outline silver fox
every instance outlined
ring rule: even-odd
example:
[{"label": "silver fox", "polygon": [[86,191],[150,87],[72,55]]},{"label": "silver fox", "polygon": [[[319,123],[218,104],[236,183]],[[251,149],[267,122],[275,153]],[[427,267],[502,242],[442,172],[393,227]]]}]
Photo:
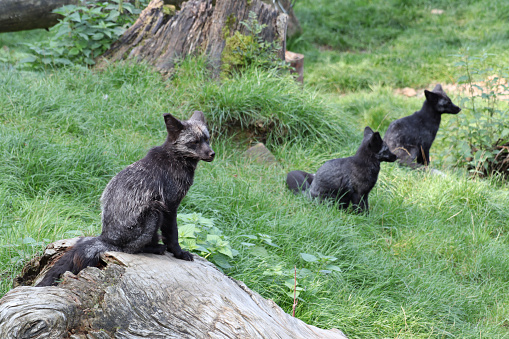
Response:
[{"label": "silver fox", "polygon": [[[118,251],[135,254],[140,252],[162,254],[167,250],[177,258],[192,261],[194,257],[188,252],[182,250],[178,242],[177,215],[177,208],[193,183],[194,174],[199,160],[209,162],[214,159],[215,153],[209,145],[210,136],[206,126],[203,112],[196,110],[188,121],[180,121],[168,113],[164,115],[168,135],[166,141],[160,146],[152,148],[144,158],[130,165],[113,177],[106,187],[101,197],[102,207],[102,233],[97,237],[86,237],[81,239],[59,259],[37,286],[45,286],[56,285],[57,281],[64,272],[69,271],[76,274],[86,267],[99,265],[101,252],[110,251]],[[160,238],[159,230],[164,244],[159,243]]]}]

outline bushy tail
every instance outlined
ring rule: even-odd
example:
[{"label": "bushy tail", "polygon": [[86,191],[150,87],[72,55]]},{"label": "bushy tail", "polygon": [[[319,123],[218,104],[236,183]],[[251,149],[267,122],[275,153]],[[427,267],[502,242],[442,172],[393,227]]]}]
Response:
[{"label": "bushy tail", "polygon": [[62,256],[47,273],[40,283],[36,285],[37,287],[50,286],[56,285],[62,274],[68,271],[76,274],[85,268],[91,266],[98,266],[100,259],[100,254],[109,250],[118,250],[113,246],[103,242],[99,237],[87,237],[81,239]]},{"label": "bushy tail", "polygon": [[292,171],[288,173],[287,177],[286,182],[289,188],[294,194],[298,194],[308,190],[314,178],[314,174],[309,173],[302,171]]}]

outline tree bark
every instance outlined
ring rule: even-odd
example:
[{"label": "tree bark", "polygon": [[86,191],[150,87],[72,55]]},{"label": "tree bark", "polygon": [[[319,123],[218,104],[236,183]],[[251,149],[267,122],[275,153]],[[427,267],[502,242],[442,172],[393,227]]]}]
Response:
[{"label": "tree bark", "polygon": [[295,3],[295,0],[263,0],[266,4],[271,4],[276,7],[276,9],[280,10],[288,15],[287,37],[292,37],[298,35],[302,33],[302,29],[293,9],[293,3]]},{"label": "tree bark", "polygon": [[58,21],[60,15],[51,12],[55,9],[67,5],[80,3],[80,0],[0,0],[0,32],[10,32],[35,29],[40,28],[48,28],[54,26]]},{"label": "tree bark", "polygon": [[[287,314],[272,301],[264,299],[241,282],[227,277],[206,260],[196,256],[193,262],[175,259],[172,255],[130,254],[108,251],[103,257],[104,265],[102,269],[90,267],[76,275],[66,272],[59,286],[41,288],[22,286],[8,292],[0,301],[0,338],[59,338],[68,337],[76,339],[103,338],[305,338],[347,338],[337,329],[325,330],[309,325]],[[41,259],[31,261],[32,266],[24,268],[25,279],[34,280],[31,275],[75,243],[77,238],[50,245]]]},{"label": "tree bark", "polygon": [[281,46],[278,56],[283,60],[286,43],[286,37],[287,15],[258,0],[191,0],[183,4],[181,10],[173,15],[165,14],[164,2],[160,0],[152,0],[148,6],[140,15],[138,19],[103,56],[99,63],[99,67],[104,64],[106,60],[113,61],[128,59],[139,61],[144,61],[154,66],[163,73],[169,73],[177,60],[191,54],[198,54],[205,53],[216,74],[220,74],[221,54],[225,46],[225,38],[237,31],[248,36],[247,28],[240,23],[248,21],[249,12],[256,12],[258,23],[267,25],[261,33],[261,38],[268,42],[279,41]]}]

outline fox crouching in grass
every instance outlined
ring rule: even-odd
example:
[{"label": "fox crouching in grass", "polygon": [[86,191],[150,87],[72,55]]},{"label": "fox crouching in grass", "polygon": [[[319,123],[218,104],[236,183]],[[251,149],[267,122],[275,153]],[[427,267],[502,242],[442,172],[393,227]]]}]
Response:
[{"label": "fox crouching in grass", "polygon": [[376,183],[380,169],[380,164],[382,161],[393,162],[397,159],[384,142],[378,132],[374,132],[370,127],[366,127],[364,131],[364,137],[362,142],[355,155],[350,157],[330,160],[322,165],[314,175],[303,171],[293,171],[288,173],[286,182],[289,188],[296,194],[308,191],[310,196],[322,200],[327,198],[339,202],[339,207],[346,210],[351,202],[356,212],[367,212],[369,208],[368,201],[368,195]]},{"label": "fox crouching in grass", "polygon": [[391,122],[385,134],[384,139],[392,152],[397,155],[400,163],[407,165],[413,168],[430,165],[430,159],[429,151],[438,131],[441,120],[441,115],[445,113],[458,114],[462,109],[455,105],[443,90],[441,85],[438,83],[432,91],[424,91],[426,99],[423,104],[421,110],[417,111],[410,115]]},{"label": "fox crouching in grass", "polygon": [[[196,110],[189,120],[181,121],[168,114],[164,115],[168,135],[166,141],[160,146],[152,148],[144,158],[130,165],[120,172],[108,183],[101,197],[102,207],[102,233],[97,237],[83,237],[59,259],[37,286],[47,286],[56,285],[57,281],[64,272],[69,271],[75,274],[87,267],[99,265],[101,252],[110,251],[117,251],[129,253],[150,253],[163,254],[166,249],[177,258],[192,261],[194,257],[188,252],[182,250],[178,242],[177,209],[193,182],[194,174],[199,160],[212,161],[215,155],[209,144],[209,135],[202,112]],[[159,229],[164,244],[159,244]]]}]

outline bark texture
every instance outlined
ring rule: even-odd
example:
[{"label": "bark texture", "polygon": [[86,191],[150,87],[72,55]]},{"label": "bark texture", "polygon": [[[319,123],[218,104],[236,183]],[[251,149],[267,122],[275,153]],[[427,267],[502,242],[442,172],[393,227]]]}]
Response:
[{"label": "bark texture", "polygon": [[268,42],[276,40],[281,42],[280,58],[284,60],[284,55],[286,40],[287,15],[258,0],[191,0],[182,4],[182,9],[173,15],[165,13],[164,0],[152,0],[148,6],[140,15],[138,19],[103,56],[102,64],[107,60],[114,61],[129,59],[148,62],[164,73],[168,72],[173,68],[175,61],[188,55],[205,53],[218,75],[221,62],[221,54],[225,46],[225,39],[236,31],[246,35],[250,34],[240,21],[248,21],[249,12],[256,12],[258,23],[268,25],[261,33],[261,37]]},{"label": "bark texture", "polygon": [[[21,286],[9,291],[0,301],[0,338],[97,338],[267,338],[346,338],[338,329],[325,330],[309,325],[287,314],[272,301],[264,299],[241,282],[227,277],[206,260],[196,256],[193,262],[179,260],[170,255],[136,254],[109,252],[103,258],[105,263],[102,269],[93,267],[85,269],[77,275],[67,272],[59,286],[41,288]],[[45,254],[47,260],[57,256],[76,240],[67,240],[63,246],[61,242],[49,248]]]},{"label": "bark texture", "polygon": [[60,15],[52,13],[53,10],[62,6],[72,4],[79,4],[81,0],[0,0],[0,32],[10,32],[35,29],[40,28],[48,28],[54,26],[58,21]]},{"label": "bark texture", "polygon": [[283,12],[288,15],[288,19],[287,36],[292,37],[298,35],[302,33],[302,29],[293,9],[293,6],[296,0],[263,0],[265,3],[273,5],[277,9]]}]

